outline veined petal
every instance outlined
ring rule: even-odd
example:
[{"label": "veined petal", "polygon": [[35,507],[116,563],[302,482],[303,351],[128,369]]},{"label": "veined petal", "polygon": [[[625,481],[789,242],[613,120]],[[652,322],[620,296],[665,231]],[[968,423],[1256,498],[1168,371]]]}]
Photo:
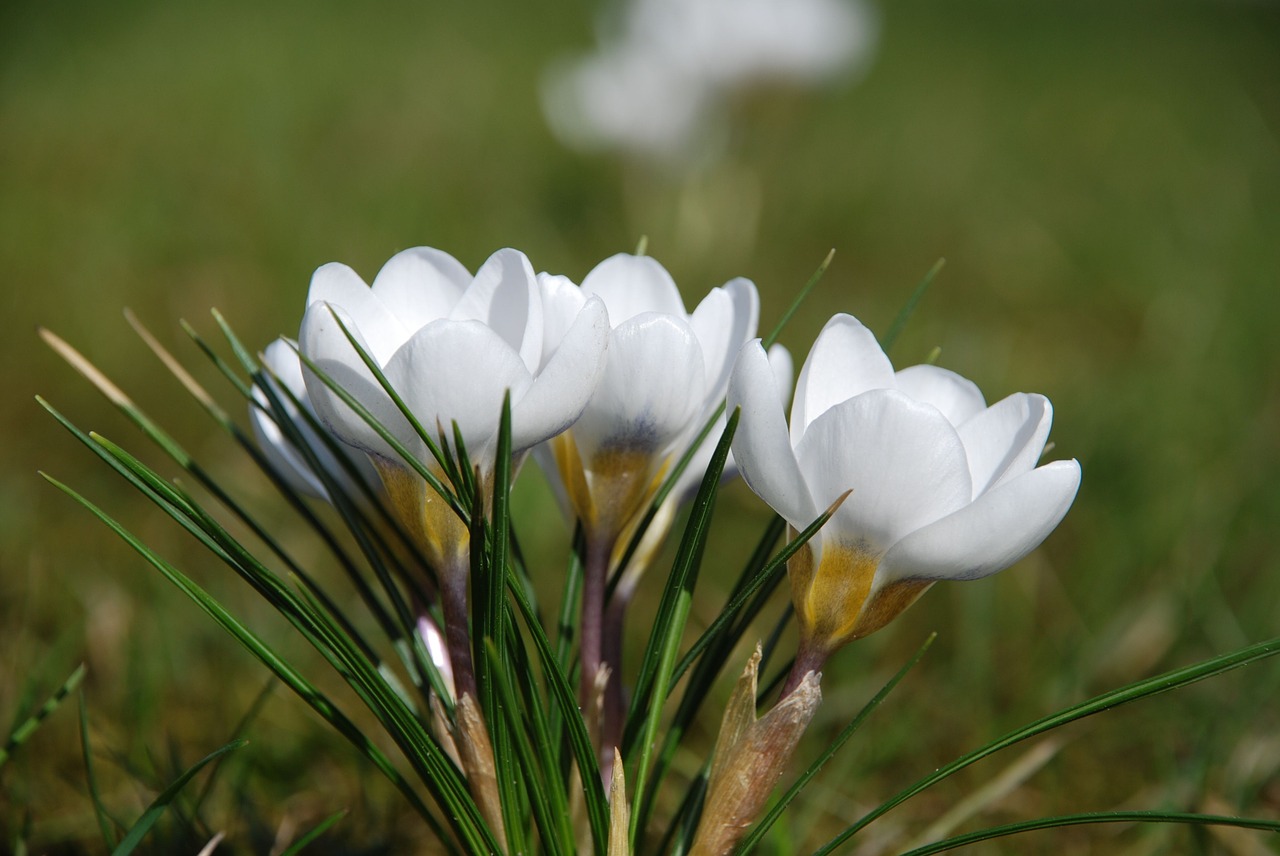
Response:
[{"label": "veined petal", "polygon": [[976,384],[952,371],[932,365],[923,364],[902,369],[895,374],[896,388],[918,401],[929,403],[941,410],[951,423],[958,426],[986,408],[985,399]]},{"label": "veined petal", "polygon": [[537,279],[542,296],[544,325],[542,365],[545,366],[559,346],[570,328],[576,321],[587,299],[575,283],[564,276],[539,273]]},{"label": "veined petal", "polygon": [[341,263],[328,263],[317,269],[312,276],[307,302],[308,307],[318,302],[326,302],[342,309],[352,322],[348,325],[360,329],[370,352],[382,366],[412,331],[402,324],[370,289],[353,269]]},{"label": "veined petal", "polygon": [[735,460],[745,483],[796,529],[806,528],[819,514],[792,449],[774,371],[759,341],[753,340],[742,347],[729,383],[727,397],[727,409],[741,408],[740,420],[733,442]]},{"label": "veined petal", "polygon": [[[366,351],[370,350],[363,333],[344,309],[324,302],[315,302],[308,307],[303,319],[299,339],[299,350],[331,379],[364,406],[384,427],[412,450],[419,446],[416,434],[351,345],[334,317],[336,313]],[[401,465],[401,459],[383,439],[309,368],[303,367],[308,396],[320,419],[339,438],[350,444]]]},{"label": "veined petal", "polygon": [[587,301],[526,394],[518,400],[513,397],[512,418],[512,438],[514,451],[526,449],[564,431],[579,418],[595,390],[605,369],[606,353],[610,332],[609,319],[603,303],[596,297]]},{"label": "veined petal", "polygon": [[914,401],[898,390],[871,390],[829,409],[811,423],[795,453],[816,505],[823,508],[848,489],[854,490],[826,527],[826,538],[838,538],[874,555],[883,552],[907,534],[966,505],[971,499],[971,484],[965,452],[956,430],[935,407]]},{"label": "veined petal", "polygon": [[415,331],[433,320],[448,317],[471,280],[471,275],[464,266],[448,253],[430,247],[418,247],[399,252],[385,263],[374,280],[370,289],[409,331]]},{"label": "veined petal", "polygon": [[846,314],[837,314],[830,319],[818,336],[800,372],[791,412],[791,435],[793,445],[798,445],[800,438],[815,419],[831,407],[868,390],[894,388],[894,376],[891,364],[871,332],[855,318]]},{"label": "veined petal", "polygon": [[480,321],[439,320],[426,325],[398,350],[384,370],[387,378],[425,429],[432,433],[442,426],[452,444],[452,422],[458,423],[473,464],[486,468],[492,464],[490,444],[495,438],[500,420],[504,393],[510,388],[512,400],[517,401],[526,394],[532,379],[520,357],[500,336]]},{"label": "veined petal", "polygon": [[687,430],[693,417],[702,410],[705,384],[700,346],[689,324],[674,316],[647,312],[623,322],[611,331],[604,373],[589,404],[574,428],[574,436],[585,462],[603,447],[614,447],[659,452]]},{"label": "veined petal", "polygon": [[449,316],[453,321],[476,320],[484,323],[501,337],[511,349],[519,354],[530,374],[537,371],[542,360],[543,326],[541,293],[533,268],[523,253],[513,249],[503,249],[496,252],[483,264]]},{"label": "veined petal", "polygon": [[1052,408],[1047,398],[1037,394],[1015,393],[979,413],[959,426],[959,433],[964,442],[973,479],[975,498],[1000,483],[1033,469],[1044,449],[1052,421]]},{"label": "veined petal", "polygon": [[624,322],[643,313],[652,312],[666,313],[683,319],[689,317],[676,285],[664,267],[651,257],[617,254],[599,263],[583,280],[581,287],[584,296],[599,295],[608,308],[611,323],[615,328]]},{"label": "veined petal", "polygon": [[1052,532],[1070,507],[1079,487],[1081,472],[1077,460],[1054,462],[1017,476],[978,497],[973,503],[903,538],[882,559],[879,574],[884,583],[896,580],[974,579],[989,575],[1014,564],[1033,550]]},{"label": "veined petal", "polygon": [[723,286],[712,289],[696,308],[690,317],[690,323],[701,344],[707,378],[709,398],[717,400],[723,396],[735,361],[744,343],[755,336],[759,317],[759,299],[755,284],[744,278],[736,278]]}]

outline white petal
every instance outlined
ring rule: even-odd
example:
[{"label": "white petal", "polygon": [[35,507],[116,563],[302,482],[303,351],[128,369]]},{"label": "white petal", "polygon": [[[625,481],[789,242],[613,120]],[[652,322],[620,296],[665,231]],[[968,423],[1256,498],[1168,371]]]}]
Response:
[{"label": "white petal", "polygon": [[753,340],[742,348],[729,383],[727,401],[727,409],[741,408],[741,415],[733,443],[735,460],[745,482],[768,504],[794,527],[800,529],[807,527],[818,513],[791,446],[774,372],[758,340]]},{"label": "white petal", "polygon": [[327,302],[342,309],[364,336],[368,347],[381,366],[407,338],[411,331],[397,319],[351,268],[339,263],[329,263],[318,268],[312,276],[307,302],[308,307],[318,302]]},{"label": "white petal", "polygon": [[768,359],[783,409],[787,410],[791,401],[794,382],[794,368],[793,359],[788,349],[780,344],[773,344],[768,351]]},{"label": "white petal", "polygon": [[1034,467],[1043,451],[1052,424],[1052,408],[1047,398],[1037,394],[1014,393],[960,425],[959,432],[968,453],[975,498],[1003,481],[1029,471]]},{"label": "white petal", "polygon": [[581,286],[584,295],[599,295],[609,310],[611,324],[615,327],[636,316],[648,312],[667,313],[684,319],[688,316],[678,290],[672,278],[662,265],[651,257],[617,254],[601,262],[586,276]]},{"label": "white petal", "polygon": [[896,387],[916,400],[931,404],[941,410],[951,423],[958,426],[986,408],[985,399],[976,384],[952,371],[932,365],[917,365],[900,370],[895,375]]},{"label": "white petal", "polygon": [[532,267],[524,254],[512,249],[503,249],[496,252],[483,264],[450,315],[451,320],[478,320],[490,327],[519,355],[530,373],[537,371],[542,360],[543,322],[541,292]]},{"label": "white petal", "polygon": [[702,395],[705,385],[700,347],[687,322],[669,315],[648,312],[624,322],[611,332],[604,374],[588,406],[574,427],[574,436],[585,462],[601,448],[621,446],[658,453],[680,437],[704,406]]},{"label": "white petal", "polygon": [[854,317],[839,313],[830,319],[817,338],[800,372],[791,412],[791,442],[796,445],[808,426],[827,409],[870,389],[894,388],[894,380],[892,366],[871,332]]},{"label": "white petal", "polygon": [[[331,309],[339,315],[365,349],[370,349],[362,331],[354,327],[354,322],[344,310],[323,302],[310,304],[304,316],[299,337],[300,352],[365,407],[396,437],[410,444],[416,443],[416,436],[395,405],[365,366],[334,318]],[[378,434],[310,369],[304,367],[303,372],[309,398],[319,418],[337,436],[346,442],[391,461],[399,462],[400,458]]]},{"label": "white petal", "polygon": [[578,317],[587,299],[578,286],[566,277],[539,272],[537,278],[542,297],[544,325],[542,365],[546,364]]},{"label": "white petal", "polygon": [[513,451],[521,451],[562,432],[579,418],[595,390],[604,371],[610,331],[608,315],[602,302],[597,298],[591,298],[584,306],[541,372],[535,377],[533,384],[522,398],[513,400]]},{"label": "white petal", "polygon": [[701,344],[708,385],[708,395],[714,407],[723,396],[735,361],[743,345],[756,335],[759,315],[759,298],[755,285],[745,278],[736,278],[724,286],[712,289],[690,316],[690,323]]},{"label": "white petal", "polygon": [[466,268],[452,256],[440,250],[426,247],[418,247],[400,252],[386,262],[374,280],[371,290],[409,331],[415,331],[431,321],[448,316],[472,279]]},{"label": "white petal", "polygon": [[510,388],[513,402],[526,395],[532,379],[520,358],[497,334],[482,322],[438,320],[421,329],[395,354],[384,370],[387,378],[425,430],[435,435],[442,426],[451,445],[453,434],[452,423],[457,422],[473,464],[486,469],[492,466],[492,450],[500,420],[504,393]]},{"label": "white petal", "polygon": [[[327,501],[327,493],[305,462],[300,453],[285,437],[283,432],[275,420],[266,395],[257,384],[253,389],[254,398],[261,406],[249,405],[250,424],[259,448],[275,470],[297,491]],[[276,340],[265,351],[263,361],[273,372],[282,373],[281,382],[270,376],[265,378],[291,420],[300,425],[304,421],[281,387],[288,386],[295,396],[301,395],[305,400],[306,392],[297,356],[284,340]],[[303,387],[300,391],[292,387],[294,380]],[[281,347],[289,352],[286,358],[280,354]],[[287,357],[292,357],[292,372]]]},{"label": "white petal", "polygon": [[900,579],[974,579],[994,573],[1017,562],[1038,546],[1054,529],[1068,510],[1078,490],[1081,472],[1077,461],[1054,462],[1015,477],[985,494],[961,510],[905,537],[882,560],[879,573],[885,581]]},{"label": "white petal", "polygon": [[916,402],[896,390],[872,390],[827,410],[810,425],[795,453],[816,505],[823,508],[848,489],[854,490],[826,527],[827,539],[838,537],[846,543],[866,542],[861,547],[872,554],[885,551],[903,536],[968,504],[972,493],[965,450],[955,429],[935,407]]}]

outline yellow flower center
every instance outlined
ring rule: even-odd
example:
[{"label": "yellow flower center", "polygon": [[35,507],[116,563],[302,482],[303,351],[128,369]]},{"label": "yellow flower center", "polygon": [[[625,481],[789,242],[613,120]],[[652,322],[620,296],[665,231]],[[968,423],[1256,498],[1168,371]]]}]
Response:
[{"label": "yellow flower center", "polygon": [[879,630],[913,603],[931,585],[930,581],[907,579],[873,587],[881,554],[872,551],[864,542],[843,543],[835,542],[822,544],[821,557],[816,567],[811,546],[807,543],[788,563],[793,603],[799,620],[802,636],[807,644],[831,652],[846,643]]}]

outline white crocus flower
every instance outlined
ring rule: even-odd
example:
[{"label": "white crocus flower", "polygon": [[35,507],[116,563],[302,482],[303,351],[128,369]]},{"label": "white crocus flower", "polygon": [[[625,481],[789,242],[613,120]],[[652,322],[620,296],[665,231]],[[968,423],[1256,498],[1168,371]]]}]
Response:
[{"label": "white crocus flower", "polygon": [[[513,451],[520,453],[562,431],[580,415],[600,376],[609,327],[603,303],[587,300],[551,341],[544,336],[542,294],[527,258],[516,250],[500,250],[488,259],[474,277],[449,254],[425,247],[398,253],[386,263],[369,288],[351,268],[337,263],[322,266],[313,276],[299,339],[301,353],[369,410],[412,455],[438,473],[439,469],[425,444],[354,350],[338,323],[338,317],[371,356],[418,422],[451,445],[456,422],[471,460],[485,478],[491,475],[503,398],[510,391]],[[342,439],[370,454],[398,511],[424,543],[428,559],[445,568],[465,563],[467,542],[461,522],[376,432],[315,374],[306,370],[307,390],[320,418]]]},{"label": "white crocus flower", "polygon": [[681,455],[723,398],[736,351],[754,334],[758,318],[758,297],[754,284],[741,277],[711,291],[692,313],[687,312],[675,283],[662,265],[650,257],[618,254],[598,264],[577,288],[566,277],[542,276],[549,330],[563,327],[590,299],[601,299],[608,309],[611,328],[605,369],[595,393],[572,428],[549,442],[549,475],[559,482],[568,505],[582,522],[589,538],[613,541],[630,519],[650,501],[668,467]]},{"label": "white crocus flower", "polygon": [[794,679],[817,667],[839,645],[884,627],[938,579],[970,580],[990,575],[1020,560],[1043,541],[1067,512],[1078,490],[1081,472],[1075,459],[1037,466],[1053,420],[1050,403],[1043,395],[1016,393],[989,407],[975,384],[952,372],[926,364],[895,372],[871,332],[850,315],[837,315],[826,325],[806,359],[797,384],[789,431],[765,355],[756,342],[743,347],[728,392],[729,406],[743,409],[733,447],[744,481],[798,531],[848,491],[852,491],[827,524],[789,564],[792,594],[803,637]]},{"label": "white crocus flower", "polygon": [[628,0],[602,28],[599,48],[591,54],[558,63],[546,76],[543,88],[544,111],[554,133],[568,145],[584,150],[615,149],[676,164],[702,155],[721,124],[729,102],[738,91],[762,82],[779,81],[805,85],[829,79],[866,63],[878,31],[874,11],[860,0]]},{"label": "white crocus flower", "polygon": [[538,458],[565,503],[582,524],[586,546],[582,601],[580,698],[595,733],[600,735],[600,758],[605,782],[622,729],[622,683],[614,673],[620,660],[622,614],[628,590],[618,591],[606,622],[605,595],[607,577],[620,537],[649,504],[673,462],[682,455],[723,399],[735,353],[755,333],[759,308],[755,285],[740,277],[714,290],[689,314],[672,278],[657,261],[649,257],[618,254],[598,264],[578,287],[564,277],[542,275],[549,331],[561,329],[588,302],[599,298],[608,308],[611,327],[605,372],[578,422],[537,451]]},{"label": "white crocus flower", "polygon": [[[259,446],[267,460],[281,477],[296,491],[329,502],[330,498],[322,480],[309,464],[306,457],[286,435],[279,424],[261,384],[265,382],[270,388],[288,420],[295,428],[325,474],[336,481],[342,492],[351,497],[361,497],[362,490],[316,430],[303,411],[315,418],[315,411],[308,394],[295,344],[282,338],[271,343],[263,352],[264,379],[253,387],[255,403],[249,406],[250,423]],[[350,458],[360,478],[368,485],[380,485],[377,473],[364,455],[356,454]]]}]

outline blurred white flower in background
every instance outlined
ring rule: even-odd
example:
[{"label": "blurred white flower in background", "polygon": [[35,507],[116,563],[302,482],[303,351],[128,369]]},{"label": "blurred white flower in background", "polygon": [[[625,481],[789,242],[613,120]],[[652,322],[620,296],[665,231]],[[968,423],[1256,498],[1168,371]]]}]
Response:
[{"label": "blurred white flower in background", "polygon": [[695,156],[713,138],[726,101],[735,91],[766,82],[811,85],[852,73],[865,64],[877,38],[875,13],[860,0],[630,0],[602,35],[598,51],[554,67],[544,81],[544,109],[554,133],[568,146],[583,150],[615,149],[656,159],[677,161]]}]

